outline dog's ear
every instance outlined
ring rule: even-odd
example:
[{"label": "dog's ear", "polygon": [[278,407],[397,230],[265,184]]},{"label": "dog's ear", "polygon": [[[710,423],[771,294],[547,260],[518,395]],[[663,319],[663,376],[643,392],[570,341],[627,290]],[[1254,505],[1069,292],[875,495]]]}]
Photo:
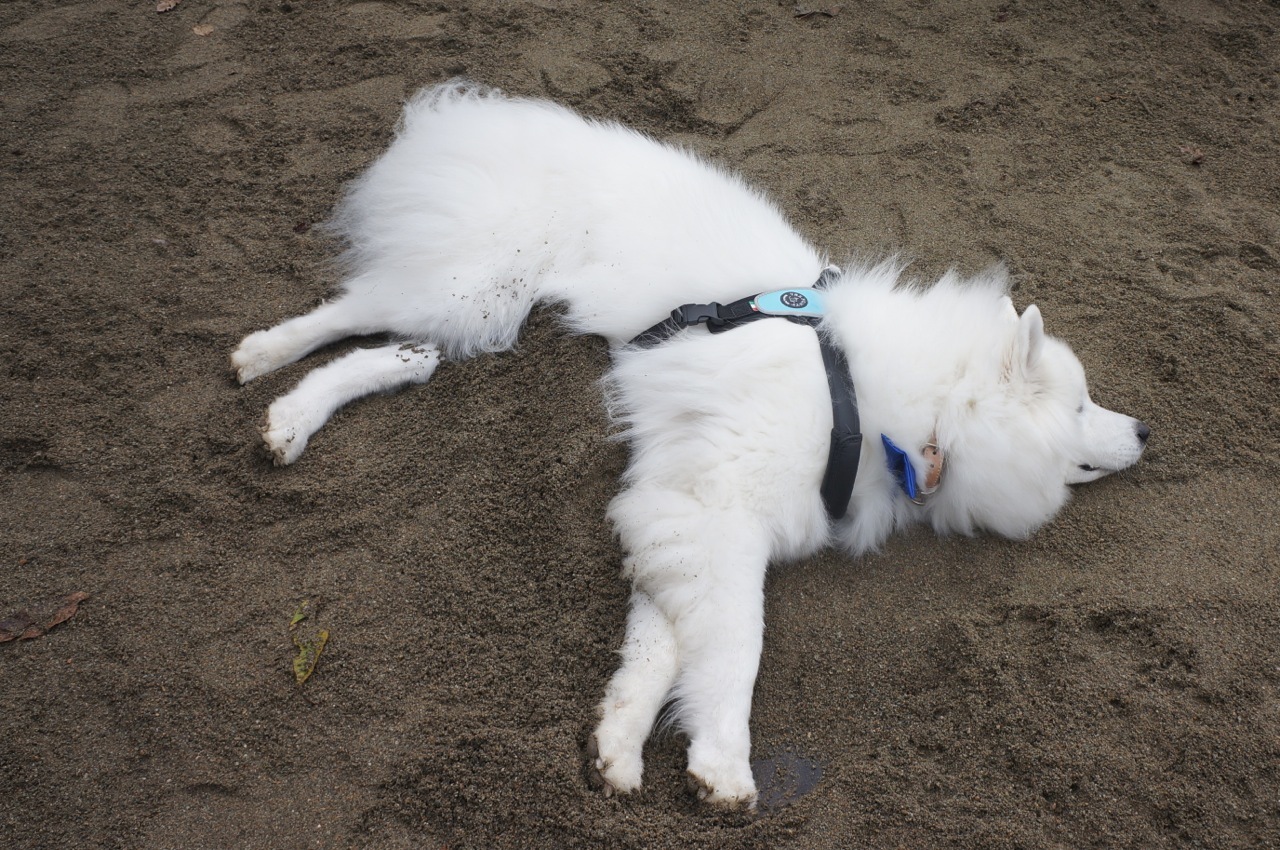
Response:
[{"label": "dog's ear", "polygon": [[1027,307],[1020,318],[1018,336],[1019,361],[1025,369],[1029,371],[1033,369],[1040,355],[1045,335],[1042,314],[1034,304]]},{"label": "dog's ear", "polygon": [[1029,305],[1019,319],[1017,334],[1010,362],[1012,375],[1026,378],[1033,373],[1041,352],[1045,336],[1042,316],[1036,305]]}]

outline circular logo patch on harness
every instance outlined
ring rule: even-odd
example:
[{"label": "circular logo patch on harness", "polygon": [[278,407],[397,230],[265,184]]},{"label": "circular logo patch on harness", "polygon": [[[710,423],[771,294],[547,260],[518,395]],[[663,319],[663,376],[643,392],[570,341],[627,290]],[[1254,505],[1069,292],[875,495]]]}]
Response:
[{"label": "circular logo patch on harness", "polygon": [[783,293],[780,297],[781,302],[787,307],[795,309],[801,309],[809,304],[807,297],[798,292],[792,291],[788,291]]}]

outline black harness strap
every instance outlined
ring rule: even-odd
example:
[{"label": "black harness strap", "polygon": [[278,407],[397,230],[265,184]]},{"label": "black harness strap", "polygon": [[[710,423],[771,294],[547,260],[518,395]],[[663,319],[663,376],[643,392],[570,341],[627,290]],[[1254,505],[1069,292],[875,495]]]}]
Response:
[{"label": "black harness strap", "polygon": [[[862,439],[855,392],[845,354],[818,327],[820,320],[812,317],[778,316],[757,311],[752,305],[756,295],[728,304],[687,304],[673,310],[670,317],[638,335],[629,343],[642,348],[659,344],[687,327],[704,323],[711,333],[718,333],[765,318],[782,318],[814,328],[818,338],[831,397],[833,422],[827,465],[820,491],[828,515],[834,520],[842,518],[847,512],[859,464]],[[823,288],[834,275],[825,271],[814,288]]]},{"label": "black harness strap", "polygon": [[818,330],[819,341],[831,396],[833,415],[833,425],[827,465],[820,491],[829,516],[834,520],[843,517],[847,512],[858,470],[862,440],[856,397],[847,360],[843,352],[832,343],[826,334]]},{"label": "black harness strap", "polygon": [[[631,340],[630,344],[642,347],[649,347],[660,343],[687,327],[705,324],[711,333],[718,333],[769,316],[754,310],[751,305],[754,296],[724,305],[714,301],[708,304],[685,304],[672,311],[669,318],[651,327]],[[795,317],[785,317],[795,321]]]}]

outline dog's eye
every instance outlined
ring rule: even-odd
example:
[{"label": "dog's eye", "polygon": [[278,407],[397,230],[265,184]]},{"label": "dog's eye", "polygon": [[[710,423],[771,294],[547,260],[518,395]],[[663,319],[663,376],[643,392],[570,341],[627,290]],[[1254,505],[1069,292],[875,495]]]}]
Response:
[{"label": "dog's eye", "polygon": [[1085,472],[1091,472],[1098,471],[1099,468],[1091,465],[1085,464],[1079,464],[1079,469]]}]

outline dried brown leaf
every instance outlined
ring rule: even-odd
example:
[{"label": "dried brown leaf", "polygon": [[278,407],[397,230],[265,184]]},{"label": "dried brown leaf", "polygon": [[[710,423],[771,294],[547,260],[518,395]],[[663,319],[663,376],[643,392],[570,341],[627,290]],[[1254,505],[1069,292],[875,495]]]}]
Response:
[{"label": "dried brown leaf", "polygon": [[0,621],[0,643],[19,639],[23,640],[39,638],[56,626],[68,620],[75,615],[81,602],[90,598],[89,594],[82,592],[75,592],[64,598],[57,609],[42,623],[26,610],[17,611]]},{"label": "dried brown leaf", "polygon": [[215,31],[216,27],[211,24],[198,24],[192,28],[192,32],[197,35],[203,37],[210,35]]},{"label": "dried brown leaf", "polygon": [[167,12],[175,8],[182,0],[157,0],[156,9],[156,13],[162,13]]},{"label": "dried brown leaf", "polygon": [[26,611],[17,611],[0,621],[0,643],[14,640],[23,636],[26,630],[35,623],[35,619]]},{"label": "dried brown leaf", "polygon": [[74,592],[64,599],[62,604],[52,616],[44,625],[45,630],[51,629],[55,626],[69,619],[76,614],[80,603],[90,598],[89,594],[82,592]]}]

